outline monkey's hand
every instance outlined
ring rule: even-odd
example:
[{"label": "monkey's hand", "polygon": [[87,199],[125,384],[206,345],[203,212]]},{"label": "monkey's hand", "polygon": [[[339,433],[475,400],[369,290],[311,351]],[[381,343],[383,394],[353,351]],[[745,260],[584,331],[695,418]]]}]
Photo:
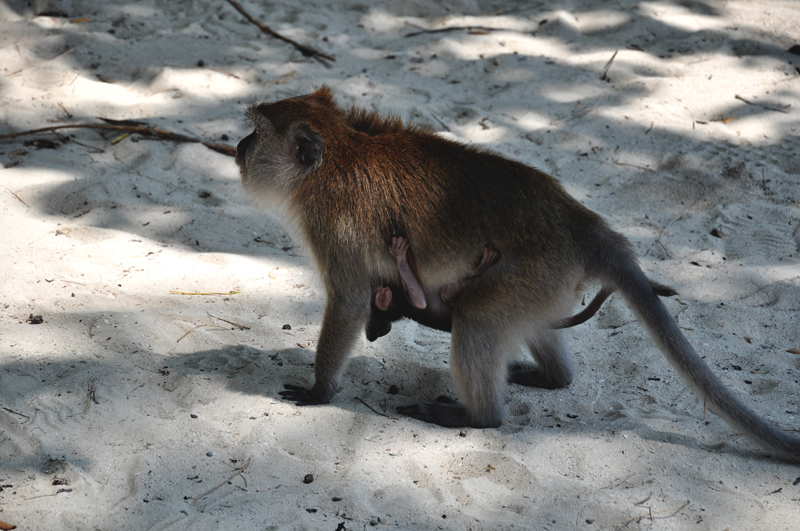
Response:
[{"label": "monkey's hand", "polygon": [[406,406],[401,406],[396,408],[399,413],[403,414],[422,421],[436,424],[445,427],[473,427],[480,428],[497,426],[478,426],[470,420],[468,413],[465,407],[457,401],[445,396],[440,396],[435,403],[419,403]]},{"label": "monkey's hand", "polygon": [[290,384],[285,384],[284,387],[287,390],[279,392],[279,393],[284,399],[293,402],[298,406],[318,405],[326,403],[315,396],[312,389],[306,389],[306,388]]}]

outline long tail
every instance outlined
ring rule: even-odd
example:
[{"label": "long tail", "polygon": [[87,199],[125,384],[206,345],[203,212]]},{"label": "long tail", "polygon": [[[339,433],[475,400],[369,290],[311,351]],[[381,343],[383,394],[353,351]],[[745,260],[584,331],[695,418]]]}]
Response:
[{"label": "long tail", "polygon": [[644,274],[635,262],[629,260],[627,264],[618,264],[610,274],[612,283],[621,293],[635,314],[673,366],[711,410],[736,430],[781,460],[800,463],[800,440],[775,427],[739,401],[712,372],[703,360],[697,354],[657,296]]},{"label": "long tail", "polygon": [[[614,291],[611,287],[603,286],[587,307],[578,314],[563,319],[551,327],[554,329],[562,329],[576,326],[585,322],[595,315],[605,301]],[[648,279],[648,281],[655,294],[661,297],[670,297],[678,294],[674,289]]]}]

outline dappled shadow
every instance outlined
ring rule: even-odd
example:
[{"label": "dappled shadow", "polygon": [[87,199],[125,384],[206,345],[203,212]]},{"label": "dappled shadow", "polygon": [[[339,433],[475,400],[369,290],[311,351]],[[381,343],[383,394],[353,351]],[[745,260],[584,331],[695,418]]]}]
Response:
[{"label": "dappled shadow", "polygon": [[[632,240],[651,268],[672,257],[699,275],[684,274],[688,299],[702,288],[740,304],[775,312],[779,325],[746,312],[730,321],[695,303],[682,317],[698,321],[705,341],[724,333],[781,354],[798,333],[789,319],[798,290],[781,269],[796,264],[800,230],[786,212],[799,213],[800,140],[790,124],[797,112],[796,76],[800,58],[787,52],[786,36],[773,34],[761,23],[726,25],[730,7],[714,2],[598,2],[581,12],[579,2],[500,3],[473,2],[474,13],[448,11],[449,3],[354,5],[332,15],[346,20],[347,30],[319,22],[305,6],[244,4],[273,27],[338,58],[334,64],[308,59],[288,45],[265,37],[224,2],[72,3],[89,22],[34,18],[26,2],[7,2],[3,8],[24,18],[0,41],[9,48],[22,33],[36,34],[40,43],[0,75],[0,98],[6,101],[1,134],[73,120],[138,119],[177,132],[234,145],[246,132],[239,117],[243,104],[255,96],[275,99],[307,92],[312,85],[329,84],[343,105],[360,103],[532,163],[557,176],[580,201],[605,216]],[[391,367],[377,355],[354,356],[331,405],[303,410],[279,401],[284,383],[311,383],[314,344],[258,341],[241,331],[198,329],[177,344],[203,310],[187,318],[166,299],[102,279],[103,297],[118,298],[113,307],[44,317],[55,339],[21,356],[7,340],[0,356],[1,442],[13,452],[0,460],[2,472],[35,476],[29,485],[50,494],[56,474],[68,476],[81,494],[106,488],[102,481],[130,486],[118,496],[126,505],[103,508],[110,515],[130,508],[143,526],[194,523],[203,509],[242,513],[250,504],[269,503],[275,491],[296,502],[303,519],[311,507],[332,520],[340,514],[388,507],[369,497],[386,461],[360,468],[375,449],[372,438],[390,422],[398,439],[378,450],[412,449],[417,434],[456,439],[460,433],[397,417],[392,408],[452,391],[444,345],[429,349],[438,362],[403,356],[410,345],[388,342]],[[13,190],[41,218],[58,221],[77,245],[63,254],[65,263],[87,243],[103,249],[101,231],[117,231],[192,253],[230,253],[296,267],[299,251],[282,226],[246,203],[233,159],[199,146],[159,142],[85,130],[37,137],[53,141],[55,149],[37,149],[20,139],[0,141],[0,162],[13,165]],[[564,432],[574,437],[629,430],[646,441],[758,460],[764,455],[739,439],[716,447],[686,432],[683,416],[666,414],[682,431],[673,433],[629,417],[577,423]],[[320,293],[293,298],[264,286],[259,295],[236,304],[279,307],[316,323],[323,300]],[[699,76],[696,66],[713,57],[733,63],[764,83],[764,92],[739,94],[735,79]],[[450,476],[416,471],[428,465],[410,451],[402,470],[421,484],[419,497],[434,499]],[[519,429],[527,441],[542,441],[553,433],[537,411],[490,434],[509,438]],[[735,272],[725,280],[729,293],[706,287],[725,260],[763,264],[767,270]],[[190,499],[224,480],[250,456],[248,484],[228,485],[209,500],[192,504]],[[768,393],[788,364],[776,355],[752,381]],[[134,301],[156,311],[140,324],[121,326],[120,307]],[[468,17],[463,24],[485,29],[405,35],[449,23],[449,17]],[[341,449],[318,438],[325,422],[342,428]],[[70,87],[75,100],[62,108],[48,94],[48,87]],[[200,460],[216,459],[213,477],[197,478],[192,467]],[[709,101],[703,91],[718,84],[731,86],[725,101]],[[344,510],[330,499],[343,484],[352,488]],[[684,113],[654,108],[660,100],[684,103]],[[179,24],[165,29],[158,17],[180,11]],[[441,525],[441,515],[418,513],[423,526]],[[15,102],[36,98],[41,103],[15,114]],[[87,339],[87,323],[104,322],[102,333]],[[749,471],[743,466],[725,473],[746,483]],[[258,332],[271,338],[283,332],[271,324]],[[315,489],[301,483],[315,465]],[[96,403],[87,396],[87,381],[96,381]],[[282,521],[312,522],[281,512]],[[71,290],[99,297],[93,286]],[[125,418],[107,418],[110,404]],[[543,398],[540,390],[524,390],[524,396]],[[755,345],[742,356],[759,357]],[[97,507],[75,508],[96,516]],[[166,274],[153,269],[138,277]],[[580,396],[590,414],[593,403]]]}]

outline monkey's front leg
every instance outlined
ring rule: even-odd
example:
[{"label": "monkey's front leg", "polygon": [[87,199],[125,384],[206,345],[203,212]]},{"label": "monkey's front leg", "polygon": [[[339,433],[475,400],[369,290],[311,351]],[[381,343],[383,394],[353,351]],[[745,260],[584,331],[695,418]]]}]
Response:
[{"label": "monkey's front leg", "polygon": [[348,307],[334,301],[329,298],[324,315],[315,358],[315,383],[310,389],[290,384],[284,386],[286,390],[279,393],[282,397],[300,406],[323,404],[330,402],[337,388],[347,357],[365,324],[367,310],[364,305],[352,304]]}]

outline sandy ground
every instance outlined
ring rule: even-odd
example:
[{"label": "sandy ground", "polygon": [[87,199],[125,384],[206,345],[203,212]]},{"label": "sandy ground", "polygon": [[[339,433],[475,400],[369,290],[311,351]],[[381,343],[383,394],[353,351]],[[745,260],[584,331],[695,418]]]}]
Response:
[{"label": "sandy ground", "polygon": [[[162,141],[93,130],[68,130],[0,141],[0,520],[26,530],[257,529],[361,530],[371,528],[479,530],[532,529],[785,530],[800,528],[800,468],[774,461],[709,413],[678,378],[625,307],[613,298],[595,319],[568,332],[580,370],[572,386],[556,392],[510,386],[506,422],[499,430],[445,429],[398,416],[395,406],[453,393],[447,364],[449,336],[407,321],[383,339],[359,345],[331,405],[301,409],[277,396],[284,383],[309,384],[324,295],[311,264],[279,224],[244,199],[233,158],[197,144]],[[68,17],[37,16],[27,2],[0,2],[0,134],[65,123],[136,119],[184,135],[234,145],[247,132],[239,116],[253,98],[280,99],[328,83],[339,100],[385,111],[542,168],[633,241],[648,275],[681,291],[668,305],[689,339],[718,375],[753,408],[784,429],[800,430],[800,136],[800,56],[787,51],[800,43],[800,4],[785,1],[444,1],[359,2],[354,0],[245,2],[244,7],[278,32],[335,57],[335,62],[308,58],[289,45],[263,34],[223,0],[109,2],[50,2]]]}]

